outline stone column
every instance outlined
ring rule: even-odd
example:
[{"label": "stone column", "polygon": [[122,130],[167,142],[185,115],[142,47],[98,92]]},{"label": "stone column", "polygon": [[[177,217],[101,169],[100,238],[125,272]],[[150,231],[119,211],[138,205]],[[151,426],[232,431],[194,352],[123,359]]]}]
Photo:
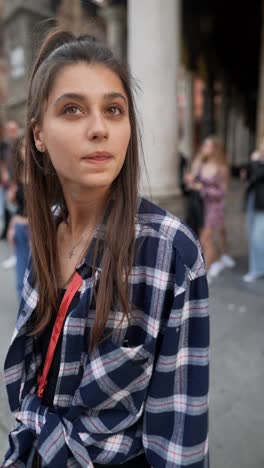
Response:
[{"label": "stone column", "polygon": [[229,89],[228,85],[229,84],[222,80],[221,85],[221,90],[220,94],[221,98],[220,102],[219,115],[218,128],[217,132],[222,140],[225,144],[227,143],[228,123],[228,112],[231,106],[231,102]]},{"label": "stone column", "polygon": [[24,128],[25,119],[26,97],[30,73],[36,45],[47,29],[52,24],[48,22],[37,25],[41,22],[52,17],[52,13],[49,9],[49,0],[41,0],[37,2],[30,0],[17,0],[15,1],[5,2],[5,7],[3,21],[3,26],[5,37],[5,44],[7,56],[9,64],[9,72],[8,83],[9,85],[7,107],[7,118],[17,120],[20,124]]},{"label": "stone column", "polygon": [[180,0],[133,0],[129,0],[128,5],[128,60],[132,74],[139,84],[142,90],[137,95],[137,104],[143,124],[142,132],[144,152],[148,177],[142,176],[142,192],[149,196],[149,189],[153,198],[171,196],[178,192],[177,185],[177,171],[178,135],[177,112],[177,78],[180,49]]},{"label": "stone column", "polygon": [[250,132],[248,127],[245,122],[244,116],[242,115],[241,114],[240,125],[240,133],[238,143],[238,149],[236,161],[236,167],[240,167],[248,162],[250,151]]},{"label": "stone column", "polygon": [[233,160],[233,167],[239,167],[246,163],[248,159],[249,145],[249,133],[244,121],[244,115],[243,110],[240,109],[237,113],[236,117],[235,126],[235,157]]},{"label": "stone column", "polygon": [[223,94],[224,96],[222,83],[218,80],[215,85],[215,95],[214,99],[215,107],[214,112],[215,110],[215,134],[224,142],[224,128],[225,117],[224,113],[223,96]]},{"label": "stone column", "polygon": [[209,73],[208,77],[204,91],[204,105],[203,114],[201,122],[201,135],[202,141],[210,135],[215,134],[215,115],[214,96],[215,98],[214,91],[214,82],[213,78]]},{"label": "stone column", "polygon": [[0,0],[0,122],[4,121],[5,115],[5,106],[7,95],[7,82],[8,68],[4,50],[4,44],[3,23],[2,21],[4,9],[4,4],[3,0]]},{"label": "stone column", "polygon": [[193,157],[194,148],[193,147],[193,118],[194,120],[193,113],[193,77],[192,72],[186,70],[186,76],[185,74],[186,84],[186,105],[185,112],[186,110],[185,117],[186,131],[185,135],[186,143],[186,150],[187,154],[190,159]]},{"label": "stone column", "polygon": [[233,163],[235,159],[236,148],[235,141],[235,137],[236,117],[237,117],[236,112],[234,107],[232,106],[229,111],[228,115],[227,132],[227,137],[226,144],[228,157],[228,161],[231,166],[233,166]]},{"label": "stone column", "polygon": [[258,101],[257,114],[257,124],[256,147],[264,135],[264,4],[262,1],[262,22],[261,43],[260,51],[259,68],[259,85],[258,98],[257,103]]},{"label": "stone column", "polygon": [[103,7],[99,15],[105,20],[106,26],[106,39],[109,46],[116,56],[118,58],[123,62],[125,62],[127,58],[127,37],[126,26],[127,22],[126,17],[127,16],[126,7],[123,5],[112,5],[110,4]]}]

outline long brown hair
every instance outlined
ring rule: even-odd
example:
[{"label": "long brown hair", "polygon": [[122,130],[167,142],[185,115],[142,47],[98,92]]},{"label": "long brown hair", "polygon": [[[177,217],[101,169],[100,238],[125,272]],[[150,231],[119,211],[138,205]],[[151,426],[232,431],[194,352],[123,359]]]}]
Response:
[{"label": "long brown hair", "polygon": [[[135,107],[131,87],[131,78],[129,73],[114,57],[111,51],[104,45],[90,36],[75,36],[71,33],[59,30],[49,32],[40,49],[33,68],[29,89],[27,112],[26,156],[29,173],[29,180],[27,192],[27,208],[31,235],[33,263],[39,298],[32,335],[42,332],[49,322],[58,305],[58,289],[56,277],[57,252],[56,247],[56,223],[51,209],[55,204],[63,219],[67,220],[68,212],[60,183],[49,157],[44,158],[35,147],[33,135],[33,125],[41,122],[44,104],[47,100],[56,77],[63,67],[80,62],[105,65],[119,77],[124,87],[128,100],[131,135],[124,164],[111,188],[107,210],[107,219],[105,237],[100,266],[101,272],[98,290],[96,294],[96,315],[90,339],[90,348],[94,348],[102,338],[109,313],[117,296],[122,308],[124,316],[129,316],[130,309],[129,298],[129,274],[133,265],[135,237],[135,222],[137,206],[139,162],[138,151],[138,134]],[[95,250],[94,259],[99,258],[99,244],[97,241]]]}]

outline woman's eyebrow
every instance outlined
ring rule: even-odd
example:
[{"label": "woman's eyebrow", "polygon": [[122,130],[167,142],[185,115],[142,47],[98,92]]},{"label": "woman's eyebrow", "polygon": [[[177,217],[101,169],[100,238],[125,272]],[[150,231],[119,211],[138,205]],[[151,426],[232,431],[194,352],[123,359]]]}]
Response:
[{"label": "woman's eyebrow", "polygon": [[54,105],[55,106],[59,104],[62,101],[66,99],[71,99],[81,101],[85,101],[85,96],[81,94],[77,93],[72,93],[73,92],[69,93],[65,93],[60,96],[55,100]]},{"label": "woman's eyebrow", "polygon": [[[56,106],[62,101],[66,99],[71,99],[80,101],[84,101],[86,100],[86,96],[82,94],[70,92],[69,93],[65,93],[58,97],[54,103],[54,106]],[[117,92],[111,92],[103,95],[104,100],[108,100],[120,98],[127,104],[127,100],[125,96],[121,93]]]},{"label": "woman's eyebrow", "polygon": [[120,98],[124,100],[127,105],[127,100],[125,96],[121,93],[117,92],[112,92],[110,93],[104,94],[104,99],[109,100],[109,99],[113,99]]}]

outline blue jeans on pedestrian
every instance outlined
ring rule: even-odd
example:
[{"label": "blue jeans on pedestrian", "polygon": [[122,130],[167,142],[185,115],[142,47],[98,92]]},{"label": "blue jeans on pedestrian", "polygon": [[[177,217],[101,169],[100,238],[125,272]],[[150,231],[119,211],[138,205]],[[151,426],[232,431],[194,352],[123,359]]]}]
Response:
[{"label": "blue jeans on pedestrian", "polygon": [[2,218],[4,214],[4,191],[1,185],[0,186],[0,218]]},{"label": "blue jeans on pedestrian", "polygon": [[23,282],[26,269],[28,262],[30,252],[29,239],[29,229],[27,224],[16,223],[14,227],[15,233],[14,232],[15,251],[17,260],[16,263],[16,285],[18,300],[20,301],[22,293],[23,287]]},{"label": "blue jeans on pedestrian", "polygon": [[254,194],[253,192],[249,194],[247,205],[247,226],[249,249],[249,273],[255,276],[264,276],[264,211],[256,211],[254,208]]}]

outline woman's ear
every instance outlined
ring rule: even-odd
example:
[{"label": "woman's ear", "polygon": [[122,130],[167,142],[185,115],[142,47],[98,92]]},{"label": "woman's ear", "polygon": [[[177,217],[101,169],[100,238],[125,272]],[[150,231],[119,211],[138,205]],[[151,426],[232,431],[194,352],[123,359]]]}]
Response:
[{"label": "woman's ear", "polygon": [[40,125],[33,121],[32,124],[32,130],[35,143],[35,145],[38,151],[43,152],[47,151],[46,150],[44,142],[44,137],[43,132],[40,126]]}]

